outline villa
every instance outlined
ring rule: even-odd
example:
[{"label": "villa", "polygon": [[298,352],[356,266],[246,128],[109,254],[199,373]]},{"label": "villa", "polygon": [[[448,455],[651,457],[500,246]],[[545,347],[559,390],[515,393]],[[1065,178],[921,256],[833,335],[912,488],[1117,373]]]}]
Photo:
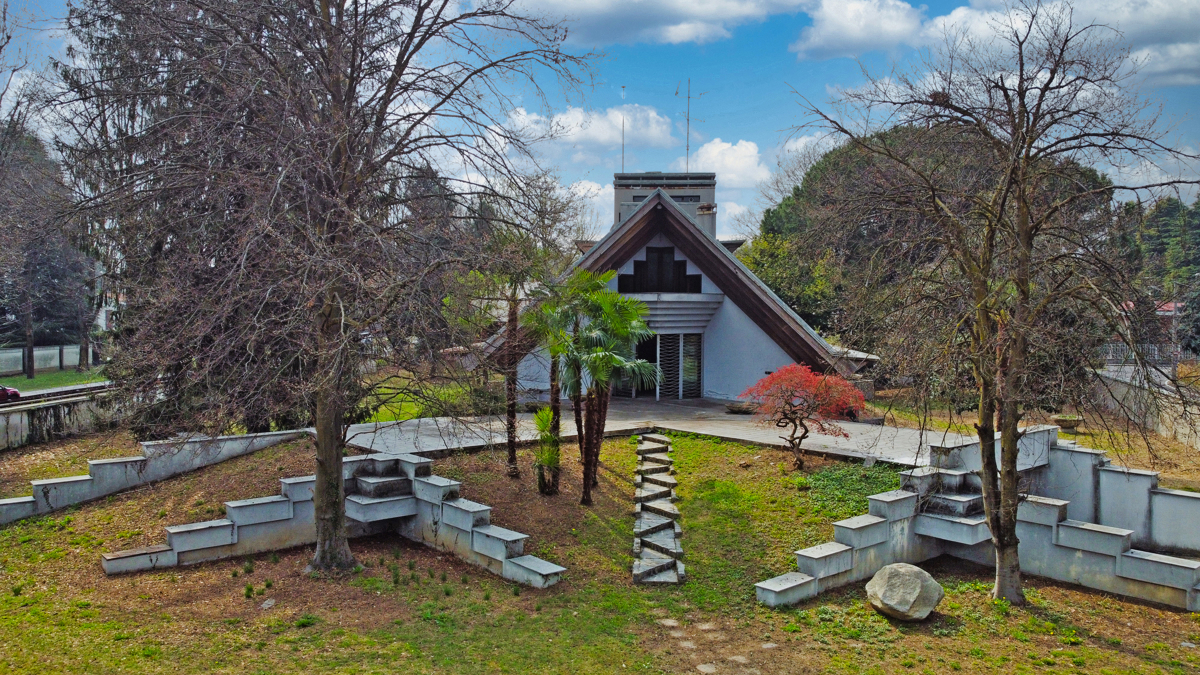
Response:
[{"label": "villa", "polygon": [[[742,242],[716,239],[715,173],[615,173],[614,178],[614,225],[601,240],[576,242],[583,254],[574,267],[597,272],[618,271],[612,289],[643,301],[649,309],[648,322],[656,336],[636,346],[637,357],[659,364],[662,376],[655,388],[614,390],[615,395],[661,399],[707,398],[731,400],[766,374],[790,363],[806,364],[816,370],[853,376],[878,358],[873,355],[830,345],[733,255]],[[518,370],[521,388],[527,392],[548,390],[548,362],[544,351],[534,351],[523,359]]]}]

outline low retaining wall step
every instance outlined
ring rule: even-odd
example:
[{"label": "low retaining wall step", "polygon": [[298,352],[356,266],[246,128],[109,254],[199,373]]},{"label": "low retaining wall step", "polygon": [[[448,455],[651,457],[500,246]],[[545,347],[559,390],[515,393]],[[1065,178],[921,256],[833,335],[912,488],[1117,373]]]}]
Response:
[{"label": "low retaining wall step", "polygon": [[[524,553],[527,535],[491,524],[491,507],[458,497],[461,483],[429,473],[429,460],[413,456],[401,457],[381,453],[353,458],[347,463],[345,508],[351,537],[393,530],[405,537],[450,553],[512,581],[541,588],[558,583],[566,568]],[[107,574],[134,572],[258,553],[313,543],[316,539],[313,494],[315,475],[281,479],[281,495],[226,502],[226,519],[166,527],[167,545],[102,554],[101,564]],[[395,491],[407,492],[410,485],[414,494],[388,494]]]},{"label": "low retaining wall step", "polygon": [[502,577],[538,588],[545,588],[558,582],[566,568],[530,555],[524,555],[513,558],[504,559]]},{"label": "low retaining wall step", "polygon": [[196,437],[180,440],[141,442],[142,456],[88,460],[89,474],[84,475],[32,481],[32,510],[25,501],[0,500],[0,525],[97,499],[155,481],[166,479],[303,436],[305,431],[288,431],[217,437]]},{"label": "low retaining wall step", "polygon": [[347,518],[362,523],[370,523],[411,516],[417,513],[416,497],[410,496],[372,497],[364,495],[348,495],[345,500]]},{"label": "low retaining wall step", "polygon": [[790,572],[774,578],[755,584],[756,597],[759,602],[770,607],[790,606],[817,595],[818,591],[818,584],[816,578],[800,572]]},{"label": "low retaining wall step", "polygon": [[991,534],[984,516],[959,517],[946,515],[922,513],[915,517],[913,529],[916,534],[944,541],[969,545],[975,545],[991,539]]}]

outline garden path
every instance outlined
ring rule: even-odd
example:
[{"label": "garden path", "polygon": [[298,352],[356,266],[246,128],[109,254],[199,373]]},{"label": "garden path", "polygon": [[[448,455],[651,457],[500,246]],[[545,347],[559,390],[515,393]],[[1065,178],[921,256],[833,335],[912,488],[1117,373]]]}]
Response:
[{"label": "garden path", "polygon": [[[656,429],[712,436],[734,442],[775,447],[787,447],[778,430],[758,423],[750,416],[729,414],[722,402],[702,399],[657,402],[643,399],[612,399],[605,435],[616,436],[643,433]],[[357,424],[350,427],[347,441],[353,447],[374,452],[411,453],[432,457],[448,454],[453,449],[473,450],[504,444],[504,418],[486,417],[469,419],[423,418],[401,422]],[[972,440],[957,434],[843,421],[848,438],[812,434],[804,443],[810,453],[845,459],[874,460],[909,466],[929,464],[929,444],[951,445]],[[524,443],[537,440],[531,414],[520,414],[517,437]],[[572,441],[576,436],[568,407],[563,420],[564,440]]]}]

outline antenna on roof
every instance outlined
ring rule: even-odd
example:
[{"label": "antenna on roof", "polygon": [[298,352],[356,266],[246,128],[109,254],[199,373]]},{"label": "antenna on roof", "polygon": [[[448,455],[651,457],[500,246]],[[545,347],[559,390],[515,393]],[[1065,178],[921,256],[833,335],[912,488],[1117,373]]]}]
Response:
[{"label": "antenna on roof", "polygon": [[[685,97],[687,101],[686,116],[685,147],[685,173],[689,172],[690,168],[689,164],[690,160],[690,102],[694,97],[697,101],[707,92],[703,92],[692,98],[690,92],[690,78],[687,79],[687,93]],[[674,95],[679,96],[679,84],[677,84],[677,89]],[[704,120],[697,119],[696,122],[704,122]]]},{"label": "antenna on roof", "polygon": [[[625,148],[624,135],[625,120],[622,112],[621,144],[621,170],[623,174],[625,170],[624,161],[625,156],[624,153]],[[625,85],[621,85],[621,99],[625,100]]]}]

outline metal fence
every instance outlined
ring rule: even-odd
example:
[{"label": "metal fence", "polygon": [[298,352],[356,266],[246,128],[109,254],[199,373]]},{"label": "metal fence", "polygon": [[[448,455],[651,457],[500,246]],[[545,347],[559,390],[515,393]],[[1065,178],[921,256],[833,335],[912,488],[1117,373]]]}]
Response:
[{"label": "metal fence", "polygon": [[1185,355],[1177,344],[1137,344],[1136,352],[1128,344],[1118,342],[1105,344],[1102,354],[1106,365],[1130,365],[1138,362],[1139,356],[1145,363],[1160,365],[1177,365]]}]

